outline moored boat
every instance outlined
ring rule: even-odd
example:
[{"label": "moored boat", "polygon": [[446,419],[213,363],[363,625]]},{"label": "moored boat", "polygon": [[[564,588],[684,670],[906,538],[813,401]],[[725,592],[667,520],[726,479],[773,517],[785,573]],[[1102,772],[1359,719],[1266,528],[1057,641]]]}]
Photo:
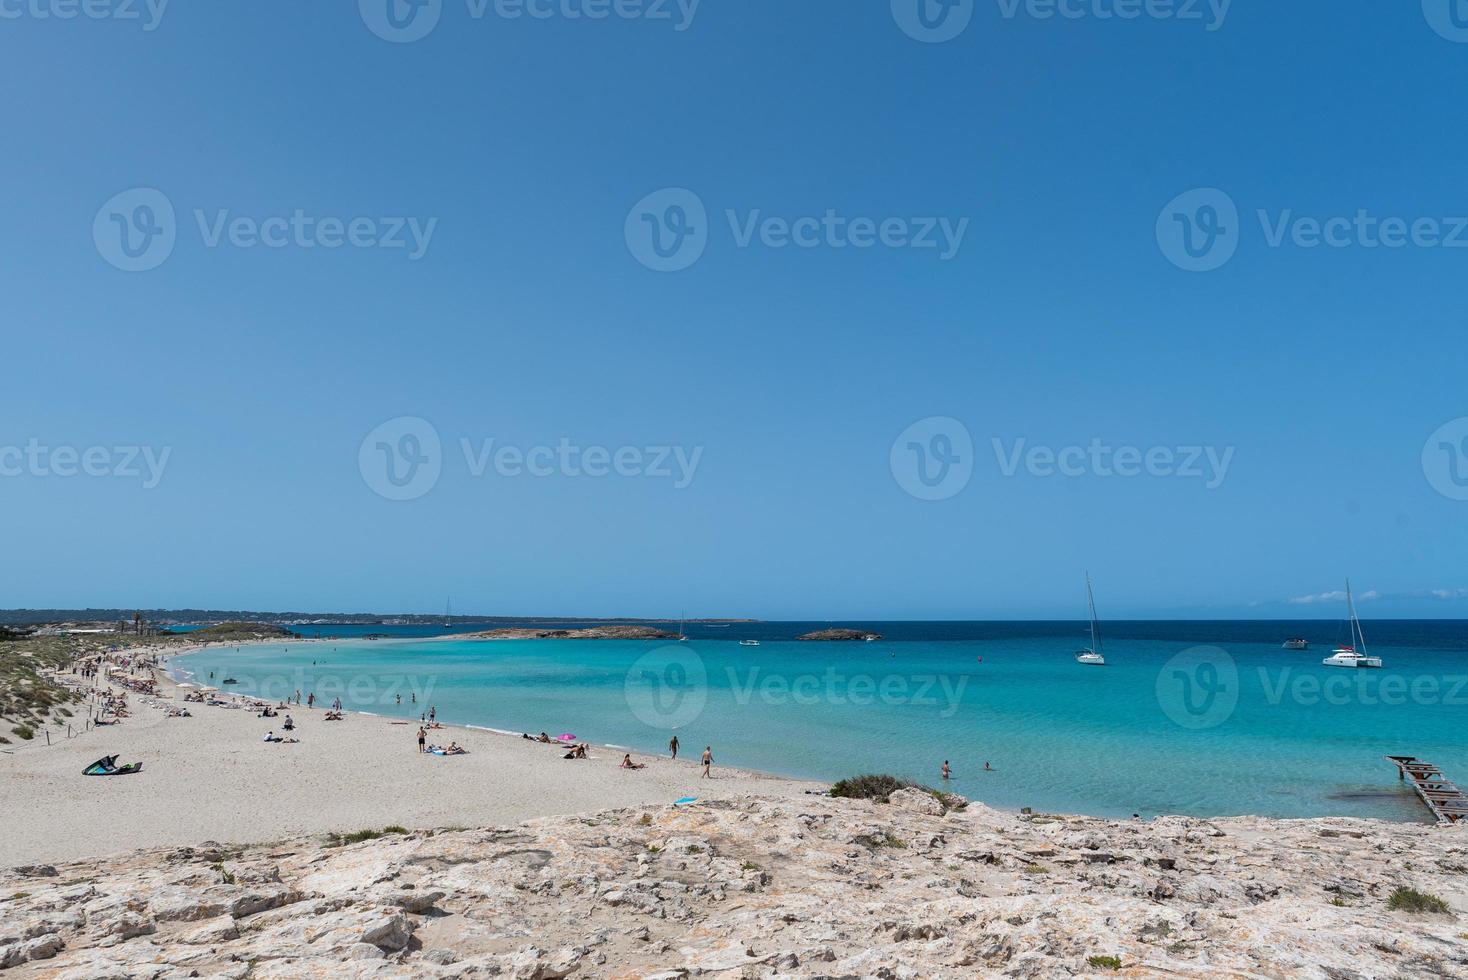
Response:
[{"label": "moored boat", "polygon": [[1355,610],[1349,578],[1346,583],[1346,597],[1348,605],[1349,625],[1351,634],[1349,643],[1336,648],[1330,656],[1322,661],[1323,665],[1336,667],[1377,669],[1382,668],[1383,662],[1380,657],[1369,655],[1360,622]]},{"label": "moored boat", "polygon": [[1075,659],[1078,664],[1087,665],[1104,666],[1106,662],[1102,648],[1093,594],[1088,572],[1086,580],[1088,603],[1088,611],[1090,619],[1091,647],[1076,652]]}]

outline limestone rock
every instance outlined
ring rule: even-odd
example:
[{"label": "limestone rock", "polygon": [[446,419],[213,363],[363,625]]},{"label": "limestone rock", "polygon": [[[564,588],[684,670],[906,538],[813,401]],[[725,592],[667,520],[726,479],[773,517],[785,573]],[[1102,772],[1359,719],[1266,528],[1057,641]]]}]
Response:
[{"label": "limestone rock", "polygon": [[[1091,956],[1114,956],[1136,976],[1305,978],[1468,977],[1468,830],[1356,820],[1290,821],[1164,817],[1150,822],[1007,814],[976,805],[946,812],[929,793],[904,789],[885,804],[858,800],[745,798],[668,812],[644,824],[645,808],[532,821],[518,827],[405,835],[341,847],[303,839],[280,846],[148,850],[59,867],[55,875],[0,870],[0,967],[17,980],[320,977],[558,980],[565,977],[758,978],[801,976],[903,978],[1005,976],[1027,980],[1096,975]],[[1439,896],[1457,916],[1395,912],[1386,900],[1401,885]]]}]

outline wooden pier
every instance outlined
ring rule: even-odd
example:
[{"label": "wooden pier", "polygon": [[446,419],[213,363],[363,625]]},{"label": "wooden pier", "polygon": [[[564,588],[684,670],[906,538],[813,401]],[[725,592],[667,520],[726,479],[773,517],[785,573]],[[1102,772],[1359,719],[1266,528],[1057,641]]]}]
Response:
[{"label": "wooden pier", "polygon": [[1384,757],[1399,768],[1399,777],[1404,780],[1410,779],[1416,793],[1441,825],[1463,824],[1468,827],[1468,796],[1446,777],[1437,766],[1411,756],[1389,756]]}]

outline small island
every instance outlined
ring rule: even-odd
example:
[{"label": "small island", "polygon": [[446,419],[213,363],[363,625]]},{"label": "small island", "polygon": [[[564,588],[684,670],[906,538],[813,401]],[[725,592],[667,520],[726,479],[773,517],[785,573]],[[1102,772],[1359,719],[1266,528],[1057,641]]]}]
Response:
[{"label": "small island", "polygon": [[854,641],[879,640],[883,637],[879,634],[845,628],[829,628],[800,635],[797,639],[803,641]]},{"label": "small island", "polygon": [[604,639],[647,640],[677,639],[677,635],[650,626],[634,625],[605,625],[573,629],[548,629],[506,628],[456,635],[452,639],[500,640],[521,639]]}]

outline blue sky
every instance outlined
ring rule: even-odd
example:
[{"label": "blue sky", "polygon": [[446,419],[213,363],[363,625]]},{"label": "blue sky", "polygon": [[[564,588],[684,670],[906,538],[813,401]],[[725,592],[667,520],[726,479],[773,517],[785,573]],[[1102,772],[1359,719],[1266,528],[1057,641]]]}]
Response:
[{"label": "blue sky", "polygon": [[[941,44],[909,37],[888,1],[705,2],[651,17],[570,18],[582,2],[558,0],[532,19],[444,0],[430,33],[402,44],[369,30],[379,4],[168,4],[158,21],[43,17],[59,0],[28,0],[0,22],[7,173],[0,195],[11,233],[0,239],[6,381],[0,388],[0,607],[111,605],[410,610],[511,614],[746,615],[771,619],[1080,617],[1086,568],[1107,616],[1339,616],[1335,591],[1352,575],[1367,616],[1468,615],[1468,443],[1464,282],[1468,237],[1461,173],[1468,36],[1430,0],[1345,13],[1323,0],[1188,7],[1204,19],[1103,17],[1115,0],[1072,2],[1079,17],[1044,18],[1007,0],[971,3],[966,29]],[[560,446],[622,450],[625,475],[593,476],[559,456],[537,477],[513,459]],[[150,189],[172,209],[172,249],[130,272],[119,241],[167,221]],[[680,217],[696,225],[678,271],[659,271],[639,228],[671,234]],[[433,456],[412,500],[387,499],[383,466]],[[1195,272],[1170,231],[1201,233],[1217,214],[1225,227]],[[1099,474],[1124,446],[1156,461],[1131,476]],[[1387,217],[1414,229],[1402,247],[1368,247]],[[97,450],[88,476],[37,449]],[[1312,246],[1310,219],[1332,225],[1339,246]],[[850,245],[862,223],[898,243]],[[802,230],[810,247],[790,245],[773,217]],[[323,247],[356,219],[359,243]]]}]

